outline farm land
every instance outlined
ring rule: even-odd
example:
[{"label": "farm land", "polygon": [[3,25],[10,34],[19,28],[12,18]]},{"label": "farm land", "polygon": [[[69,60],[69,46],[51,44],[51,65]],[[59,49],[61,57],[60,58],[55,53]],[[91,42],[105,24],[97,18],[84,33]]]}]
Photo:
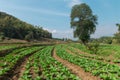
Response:
[{"label": "farm land", "polygon": [[43,45],[45,44],[39,45],[41,44],[35,45],[16,44],[2,45],[0,47],[0,80],[45,80],[94,80],[119,80],[120,78],[120,49],[119,45],[111,45],[107,44],[105,45],[101,44],[97,53],[98,54],[95,54],[91,51],[89,50],[83,45],[79,43],[69,43],[65,44],[59,44]]}]

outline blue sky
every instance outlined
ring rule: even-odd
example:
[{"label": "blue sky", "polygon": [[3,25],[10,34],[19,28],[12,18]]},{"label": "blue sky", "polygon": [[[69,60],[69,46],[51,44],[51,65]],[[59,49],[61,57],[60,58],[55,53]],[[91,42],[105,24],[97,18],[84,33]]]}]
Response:
[{"label": "blue sky", "polygon": [[64,38],[62,37],[72,38],[73,40],[73,32],[71,28],[70,27],[70,14],[72,6],[76,4],[86,3],[90,6],[93,11],[94,14],[98,16],[98,23],[96,31],[94,35],[92,35],[92,37],[97,38],[103,36],[111,36],[115,33],[117,32],[117,28],[115,25],[116,23],[120,23],[120,5],[120,0],[0,0],[0,11],[2,11],[10,14],[24,21],[34,25],[38,25],[48,30],[53,33],[53,37]]}]

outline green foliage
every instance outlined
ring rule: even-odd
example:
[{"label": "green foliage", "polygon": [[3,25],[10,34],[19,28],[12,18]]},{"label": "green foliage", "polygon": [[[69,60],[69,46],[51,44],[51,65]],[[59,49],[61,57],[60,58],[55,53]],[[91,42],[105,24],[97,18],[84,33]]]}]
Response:
[{"label": "green foliage", "polygon": [[[120,59],[120,49],[119,45],[115,45],[111,44],[113,45],[107,44],[99,44],[98,50],[96,55],[99,56],[106,57],[104,58],[109,58],[111,55],[113,59],[110,60],[114,61],[112,60],[114,59]],[[70,46],[74,48],[78,49],[83,52],[90,54],[93,54],[93,51],[88,49],[87,49],[85,45],[77,44],[68,44],[68,46]]]},{"label": "green foliage", "polygon": [[2,45],[4,46],[0,46],[0,51],[13,49],[19,47],[18,45]]},{"label": "green foliage", "polygon": [[0,33],[0,41],[3,41],[5,38],[3,33],[1,31]]},{"label": "green foliage", "polygon": [[99,43],[88,43],[86,47],[87,47],[87,49],[91,51],[95,54],[97,54],[97,53],[99,49],[99,45],[100,47]]},{"label": "green foliage", "polygon": [[33,32],[31,32],[25,36],[25,40],[29,41],[33,39],[34,39],[33,36]]},{"label": "green foliage", "polygon": [[13,16],[7,14],[3,12],[0,12],[0,33],[1,31],[4,35],[6,37],[20,39],[25,39],[26,35],[29,35],[32,31],[33,33],[33,38],[31,39],[37,39],[38,40],[42,38],[52,38],[52,34],[46,30],[45,31],[42,27],[36,26],[32,26],[34,25],[29,24],[18,19]]},{"label": "green foliage", "polygon": [[88,53],[84,54],[80,54],[79,52],[74,49],[77,49],[69,46],[66,47],[74,54],[80,57],[88,58],[89,59],[93,59],[101,61],[105,60],[103,61],[110,62],[112,60],[108,58],[107,58],[97,55],[93,55]]},{"label": "green foliage", "polygon": [[94,15],[93,15],[92,11],[88,5],[84,3],[82,4],[73,6],[72,8],[71,15],[71,28],[75,29],[74,30],[74,37],[78,37],[84,44],[90,39],[90,35],[94,33],[96,29],[97,19],[98,18]]},{"label": "green foliage", "polygon": [[68,69],[59,62],[54,59],[51,55],[51,50],[52,52],[53,47],[47,46],[49,47],[46,47],[40,51],[36,52],[33,56],[30,57],[28,62],[27,63],[26,67],[24,68],[26,68],[24,74],[23,72],[23,76],[20,78],[23,80],[33,80],[31,76],[33,76],[30,74],[30,70],[32,66],[35,73],[34,80],[82,80],[80,79],[69,71]]},{"label": "green foliage", "polygon": [[8,54],[8,55],[4,57],[0,57],[0,62],[5,62],[1,64],[3,65],[0,64],[0,68],[1,68],[0,72],[0,76],[2,76],[2,75],[7,73],[8,71],[14,67],[18,60],[19,60],[25,56],[34,52],[37,50],[40,50],[41,47],[30,47],[26,48],[22,48],[14,50]]},{"label": "green foliage", "polygon": [[113,38],[113,37],[104,36],[99,38],[95,41],[101,43],[112,44],[113,40],[112,42]]},{"label": "green foliage", "polygon": [[116,25],[118,28],[119,33],[120,31],[120,24],[118,23]]},{"label": "green foliage", "polygon": [[116,43],[120,43],[120,24],[117,23],[116,25],[118,28],[118,32],[114,34],[114,38],[116,41]]},{"label": "green foliage", "polygon": [[119,32],[115,34],[114,33],[114,38],[116,41],[116,43],[120,43],[120,33]]},{"label": "green foliage", "polygon": [[112,44],[112,40],[108,40],[107,42],[108,44]]},{"label": "green foliage", "polygon": [[0,36],[0,41],[2,41],[6,38],[4,36]]},{"label": "green foliage", "polygon": [[120,78],[120,67],[118,65],[110,64],[95,60],[89,59],[84,57],[83,59],[83,57],[79,57],[75,55],[69,54],[69,53],[64,50],[66,49],[60,48],[59,45],[56,49],[57,53],[58,56],[66,60],[68,60],[68,61],[81,67],[87,72],[89,72],[96,76],[99,76],[101,79],[106,80],[119,80]]}]

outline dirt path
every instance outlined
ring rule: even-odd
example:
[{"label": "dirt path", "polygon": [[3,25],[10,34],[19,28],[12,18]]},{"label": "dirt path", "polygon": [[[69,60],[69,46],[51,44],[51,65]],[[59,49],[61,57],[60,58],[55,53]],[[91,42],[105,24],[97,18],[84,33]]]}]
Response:
[{"label": "dirt path", "polygon": [[41,49],[34,51],[31,53],[18,60],[17,62],[12,69],[7,72],[7,74],[4,74],[1,78],[0,76],[0,80],[18,80],[20,76],[22,76],[23,73],[25,69],[25,66],[27,62],[28,58],[38,51],[44,48],[41,48]]},{"label": "dirt path", "polygon": [[66,60],[63,59],[56,55],[55,49],[53,49],[53,57],[67,67],[71,72],[75,74],[80,78],[83,80],[101,80],[101,79],[97,77],[90,74],[91,73],[86,72],[81,68],[79,68],[81,67],[76,65],[72,63],[71,63]]},{"label": "dirt path", "polygon": [[14,70],[13,75],[12,77],[11,75],[11,79],[14,80],[18,80],[21,75],[22,77],[23,72],[24,74],[26,64],[28,60],[28,59],[31,55],[28,56],[23,59],[23,60],[22,64],[20,66],[16,66],[18,67]]}]

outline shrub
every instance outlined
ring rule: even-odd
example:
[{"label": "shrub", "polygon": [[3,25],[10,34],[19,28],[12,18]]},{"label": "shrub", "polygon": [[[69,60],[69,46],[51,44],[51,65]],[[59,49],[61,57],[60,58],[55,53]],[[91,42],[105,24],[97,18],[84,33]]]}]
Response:
[{"label": "shrub", "polygon": [[4,36],[0,36],[0,41],[2,41],[6,38]]},{"label": "shrub", "polygon": [[91,51],[93,52],[91,53],[97,54],[97,53],[99,49],[99,43],[88,43],[87,45],[87,49]]}]

